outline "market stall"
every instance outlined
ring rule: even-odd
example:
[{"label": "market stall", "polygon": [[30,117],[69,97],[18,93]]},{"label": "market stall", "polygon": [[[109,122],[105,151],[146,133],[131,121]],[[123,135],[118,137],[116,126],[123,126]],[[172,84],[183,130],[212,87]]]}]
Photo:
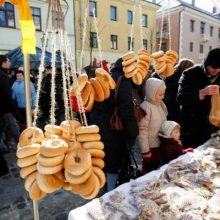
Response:
[{"label": "market stall", "polygon": [[67,220],[88,219],[112,219],[153,219],[157,220],[164,219],[220,219],[220,209],[219,205],[220,193],[220,172],[219,167],[220,151],[219,132],[213,138],[198,148],[192,153],[188,153],[182,156],[157,170],[128,183],[122,185],[99,198],[95,199],[83,206],[71,211]]}]

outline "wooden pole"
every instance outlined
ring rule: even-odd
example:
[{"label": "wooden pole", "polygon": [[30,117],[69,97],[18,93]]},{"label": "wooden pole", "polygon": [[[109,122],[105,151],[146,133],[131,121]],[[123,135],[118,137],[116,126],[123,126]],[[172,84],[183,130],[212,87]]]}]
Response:
[{"label": "wooden pole", "polygon": [[[32,125],[32,118],[31,103],[31,99],[30,82],[30,57],[28,53],[24,53],[24,69],[25,85],[25,89],[26,107],[26,117],[27,127],[31,127]],[[37,201],[33,201],[33,202],[34,220],[39,220],[38,203]]]}]

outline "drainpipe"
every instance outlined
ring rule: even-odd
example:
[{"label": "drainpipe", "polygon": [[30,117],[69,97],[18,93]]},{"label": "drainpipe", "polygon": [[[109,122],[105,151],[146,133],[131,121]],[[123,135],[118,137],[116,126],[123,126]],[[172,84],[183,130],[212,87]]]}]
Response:
[{"label": "drainpipe", "polygon": [[184,17],[184,13],[183,13],[185,9],[185,7],[183,7],[183,8],[180,12],[179,18],[180,16],[179,27],[180,27],[179,34],[179,58],[181,58],[183,53],[182,49],[183,51],[183,27]]}]

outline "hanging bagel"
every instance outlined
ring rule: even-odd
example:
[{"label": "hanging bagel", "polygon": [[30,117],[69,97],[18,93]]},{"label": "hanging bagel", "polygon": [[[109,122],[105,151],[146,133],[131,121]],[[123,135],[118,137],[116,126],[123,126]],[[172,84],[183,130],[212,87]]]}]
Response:
[{"label": "hanging bagel", "polygon": [[105,165],[104,160],[100,158],[97,158],[93,157],[92,159],[92,163],[93,167],[96,166],[100,168],[101,169],[103,169]]},{"label": "hanging bagel", "polygon": [[44,138],[44,136],[43,132],[40,128],[34,127],[28,127],[30,128],[26,128],[20,135],[19,140],[20,147],[37,143],[41,143]]},{"label": "hanging bagel", "polygon": [[107,81],[109,85],[110,89],[115,89],[116,85],[115,81],[114,81],[108,72],[101,68],[97,68],[95,71],[96,78],[97,77],[98,77],[104,80],[105,81]]},{"label": "hanging bagel", "polygon": [[25,178],[32,173],[37,170],[36,163],[35,164],[25,167],[21,168],[20,171],[20,176],[23,178]]},{"label": "hanging bagel", "polygon": [[92,78],[89,80],[94,89],[95,93],[95,101],[101,102],[104,101],[104,92],[101,85],[100,84],[95,78]]},{"label": "hanging bagel", "polygon": [[72,174],[73,175],[81,175],[87,171],[91,166],[92,164],[91,160],[91,156],[88,151],[87,151],[83,149],[79,149],[71,151],[67,154],[66,154],[64,162],[64,168],[68,170],[68,172]]},{"label": "hanging bagel", "polygon": [[133,51],[131,51],[127,53],[122,56],[123,61],[126,61],[135,57],[135,55]]},{"label": "hanging bagel", "polygon": [[24,182],[24,186],[26,190],[26,191],[30,191],[30,187],[36,179],[37,172],[34,172],[32,173],[26,177]]},{"label": "hanging bagel", "polygon": [[136,74],[132,77],[132,81],[137,85],[141,85],[143,80],[141,75],[138,71],[137,74]]},{"label": "hanging bagel", "polygon": [[82,142],[98,141],[101,139],[101,138],[100,134],[80,134],[78,135],[77,136],[77,141]]},{"label": "hanging bagel", "polygon": [[106,99],[110,97],[110,88],[108,83],[102,79],[98,77],[95,77],[95,78],[99,83],[101,86],[104,93],[104,99]]},{"label": "hanging bagel", "polygon": [[41,166],[50,167],[56,166],[62,163],[64,159],[65,155],[63,154],[58,155],[53,157],[46,157],[41,154],[38,154],[37,156],[37,160],[38,162]]},{"label": "hanging bagel", "polygon": [[45,131],[49,133],[57,135],[61,135],[62,134],[62,130],[60,126],[54,125],[52,126],[51,124],[47,124],[44,128]]},{"label": "hanging bagel", "polygon": [[[77,96],[77,91],[81,92],[84,88],[86,84],[86,83],[88,80],[88,75],[85,73],[83,73],[79,75],[77,79],[77,82],[74,82],[71,87],[70,90],[71,95],[73,96]],[[77,89],[78,87],[78,91]]]},{"label": "hanging bagel", "polygon": [[92,141],[90,142],[86,142],[82,143],[82,147],[85,149],[96,149],[103,150],[104,149],[104,145],[103,142],[99,141]]},{"label": "hanging bagel", "polygon": [[37,160],[36,155],[32,155],[27,157],[22,158],[18,158],[17,163],[18,166],[21,167],[21,168],[30,166],[37,163]]},{"label": "hanging bagel", "polygon": [[45,197],[46,195],[46,193],[41,190],[40,189],[38,185],[36,179],[32,184],[29,189],[29,195],[32,200],[39,200]]},{"label": "hanging bagel", "polygon": [[90,82],[88,81],[87,80],[85,87],[82,91],[81,94],[83,105],[86,106],[84,105],[88,102],[90,94],[91,94],[92,87]]},{"label": "hanging bagel", "polygon": [[17,149],[16,154],[17,158],[24,158],[29,156],[36,155],[40,150],[40,146],[41,148],[40,144],[31,144],[33,145],[28,145],[24,147],[20,147],[20,145]]},{"label": "hanging bagel", "polygon": [[98,133],[99,131],[99,127],[96,125],[91,125],[89,126],[83,126],[79,127],[76,129],[76,133],[77,135],[82,134],[86,134],[90,133],[90,134],[94,133]]},{"label": "hanging bagel", "polygon": [[100,183],[100,188],[102,188],[105,184],[106,180],[104,172],[98,167],[94,166],[93,165],[93,170],[95,174],[98,178]]},{"label": "hanging bagel", "polygon": [[86,103],[84,107],[86,112],[90,112],[93,107],[95,100],[95,91],[93,87],[92,87],[88,102]]},{"label": "hanging bagel", "polygon": [[44,141],[43,140],[40,150],[40,154],[41,154],[46,157],[55,157],[53,156],[63,155],[68,149],[68,145],[64,140],[60,139],[48,139]]}]

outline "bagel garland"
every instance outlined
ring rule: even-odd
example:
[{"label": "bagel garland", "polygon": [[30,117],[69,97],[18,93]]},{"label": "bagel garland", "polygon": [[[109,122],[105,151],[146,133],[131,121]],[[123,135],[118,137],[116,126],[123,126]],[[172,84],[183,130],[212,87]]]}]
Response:
[{"label": "bagel garland", "polygon": [[177,62],[178,58],[178,54],[174,51],[173,50],[169,50],[165,53],[162,51],[158,51],[152,54],[151,56],[154,60],[154,65],[155,71],[159,74],[163,75],[164,77],[168,77],[172,75],[174,72],[174,66]]},{"label": "bagel garland", "polygon": [[139,50],[138,52],[138,56],[137,61],[136,61],[134,52],[132,51],[122,56],[123,62],[122,62],[124,74],[126,78],[131,78],[134,84],[139,85],[141,85],[143,81],[144,78],[146,78],[147,74],[148,73],[151,61],[151,58],[149,52],[146,50]]},{"label": "bagel garland", "polygon": [[[95,101],[100,102],[104,101],[105,99],[109,98],[111,89],[115,89],[116,84],[108,72],[101,68],[97,68],[95,72],[95,77],[93,78],[88,79],[88,75],[86,78],[85,73],[84,73],[78,76],[77,81],[79,85],[79,89],[82,100],[82,103],[86,112],[92,111],[91,110]],[[77,88],[75,84],[78,84],[76,83],[71,86],[71,92],[70,90],[71,95],[77,97]]]}]

